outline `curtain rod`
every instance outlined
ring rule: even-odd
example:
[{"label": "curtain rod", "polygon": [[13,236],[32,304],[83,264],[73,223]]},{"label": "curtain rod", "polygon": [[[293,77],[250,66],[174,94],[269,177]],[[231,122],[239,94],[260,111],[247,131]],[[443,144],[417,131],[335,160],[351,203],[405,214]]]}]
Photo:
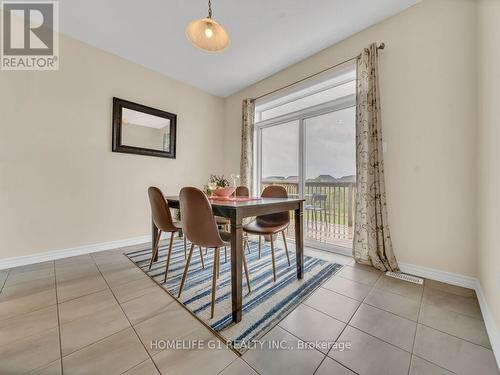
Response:
[{"label": "curtain rod", "polygon": [[[350,58],[334,65],[324,69],[316,73],[310,75],[306,77],[291,83],[276,89],[261,95],[255,98],[254,100],[257,100],[277,92],[307,80],[316,76],[324,73],[329,70],[333,69],[350,61],[357,59],[362,55],[360,54],[358,55]],[[382,50],[385,48],[385,44],[383,41],[377,48],[377,49]]]}]

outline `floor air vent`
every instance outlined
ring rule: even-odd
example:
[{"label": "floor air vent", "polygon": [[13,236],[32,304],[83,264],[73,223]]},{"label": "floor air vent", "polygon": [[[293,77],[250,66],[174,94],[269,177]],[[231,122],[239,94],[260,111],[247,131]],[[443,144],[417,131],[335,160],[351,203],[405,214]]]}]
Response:
[{"label": "floor air vent", "polygon": [[391,277],[405,281],[413,283],[422,285],[423,284],[423,280],[424,279],[413,276],[399,272],[395,272],[387,271],[386,274],[387,276]]}]

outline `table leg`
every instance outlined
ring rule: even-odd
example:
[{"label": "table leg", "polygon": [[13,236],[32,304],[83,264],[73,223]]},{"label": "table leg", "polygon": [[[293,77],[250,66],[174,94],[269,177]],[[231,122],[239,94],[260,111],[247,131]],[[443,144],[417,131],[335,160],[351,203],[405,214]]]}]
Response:
[{"label": "table leg", "polygon": [[240,322],[242,318],[242,260],[243,242],[242,219],[238,214],[235,218],[231,218],[231,281],[232,303],[232,318],[233,322]]},{"label": "table leg", "polygon": [[304,248],[303,239],[304,241],[303,234],[304,230],[303,226],[303,202],[299,202],[299,207],[294,210],[295,238],[296,255],[297,273],[297,277],[302,280],[303,274],[304,255],[303,246]]},{"label": "table leg", "polygon": [[[154,249],[154,248],[158,234],[158,229],[155,224],[153,220],[152,221],[152,249]],[[158,253],[156,253],[155,257],[153,260],[155,263],[158,259]]]}]

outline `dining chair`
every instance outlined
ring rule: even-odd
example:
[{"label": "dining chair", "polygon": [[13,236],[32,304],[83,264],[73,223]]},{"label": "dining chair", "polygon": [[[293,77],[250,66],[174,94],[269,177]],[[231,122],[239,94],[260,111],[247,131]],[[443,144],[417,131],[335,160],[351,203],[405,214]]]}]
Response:
[{"label": "dining chair", "polygon": [[[214,254],[212,280],[211,303],[211,319],[214,315],[216,288],[216,282],[220,267],[220,256],[219,251],[221,247],[230,246],[230,233],[223,231],[219,231],[212,210],[211,205],[206,196],[202,191],[194,187],[185,187],[181,189],[179,197],[183,231],[191,243],[178,294],[178,298],[180,298],[186,279],[193,251],[195,245],[208,248],[214,248]],[[245,255],[242,251],[243,265],[249,293],[251,292],[249,276]]]},{"label": "dining chair", "polygon": [[[217,216],[215,216],[217,225],[218,226],[222,227],[224,231],[230,232],[230,221],[228,218]],[[241,185],[236,188],[234,195],[236,197],[249,197],[250,195],[249,189],[245,186]],[[250,248],[248,238],[246,235],[244,238],[244,247],[248,248],[247,249],[250,254]],[[225,254],[225,262],[227,262],[227,247],[224,248]],[[205,254],[207,254],[208,250],[209,249],[206,249]]]},{"label": "dining chair", "polygon": [[[171,257],[174,234],[182,230],[181,224],[172,220],[172,216],[167,202],[161,190],[156,187],[148,187],[148,193],[152,216],[153,221],[158,230],[155,243],[153,244],[152,255],[148,269],[150,270],[154,261],[158,254],[159,248],[159,243],[162,232],[167,232],[171,233],[167,257],[164,282],[166,282],[168,274],[169,265]],[[185,236],[184,237],[184,249],[185,255],[187,246]]]},{"label": "dining chair", "polygon": [[[274,281],[276,281],[275,252],[274,251],[274,235],[281,232],[283,239],[288,264],[290,267],[290,261],[286,239],[285,233],[285,229],[289,226],[290,220],[288,211],[265,215],[257,216],[255,220],[250,223],[243,226],[243,231],[252,234],[259,236],[259,259],[261,255],[261,240],[262,236],[267,236],[270,238],[273,274]],[[261,195],[262,198],[288,198],[287,190],[284,187],[276,185],[266,186]]]}]

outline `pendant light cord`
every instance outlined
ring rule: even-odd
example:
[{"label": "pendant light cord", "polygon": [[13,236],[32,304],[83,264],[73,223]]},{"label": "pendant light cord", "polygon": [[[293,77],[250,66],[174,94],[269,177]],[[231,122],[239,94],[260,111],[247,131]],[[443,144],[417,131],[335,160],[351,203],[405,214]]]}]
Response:
[{"label": "pendant light cord", "polygon": [[211,0],[208,0],[208,18],[212,19],[210,18],[212,18],[212,13]]}]

